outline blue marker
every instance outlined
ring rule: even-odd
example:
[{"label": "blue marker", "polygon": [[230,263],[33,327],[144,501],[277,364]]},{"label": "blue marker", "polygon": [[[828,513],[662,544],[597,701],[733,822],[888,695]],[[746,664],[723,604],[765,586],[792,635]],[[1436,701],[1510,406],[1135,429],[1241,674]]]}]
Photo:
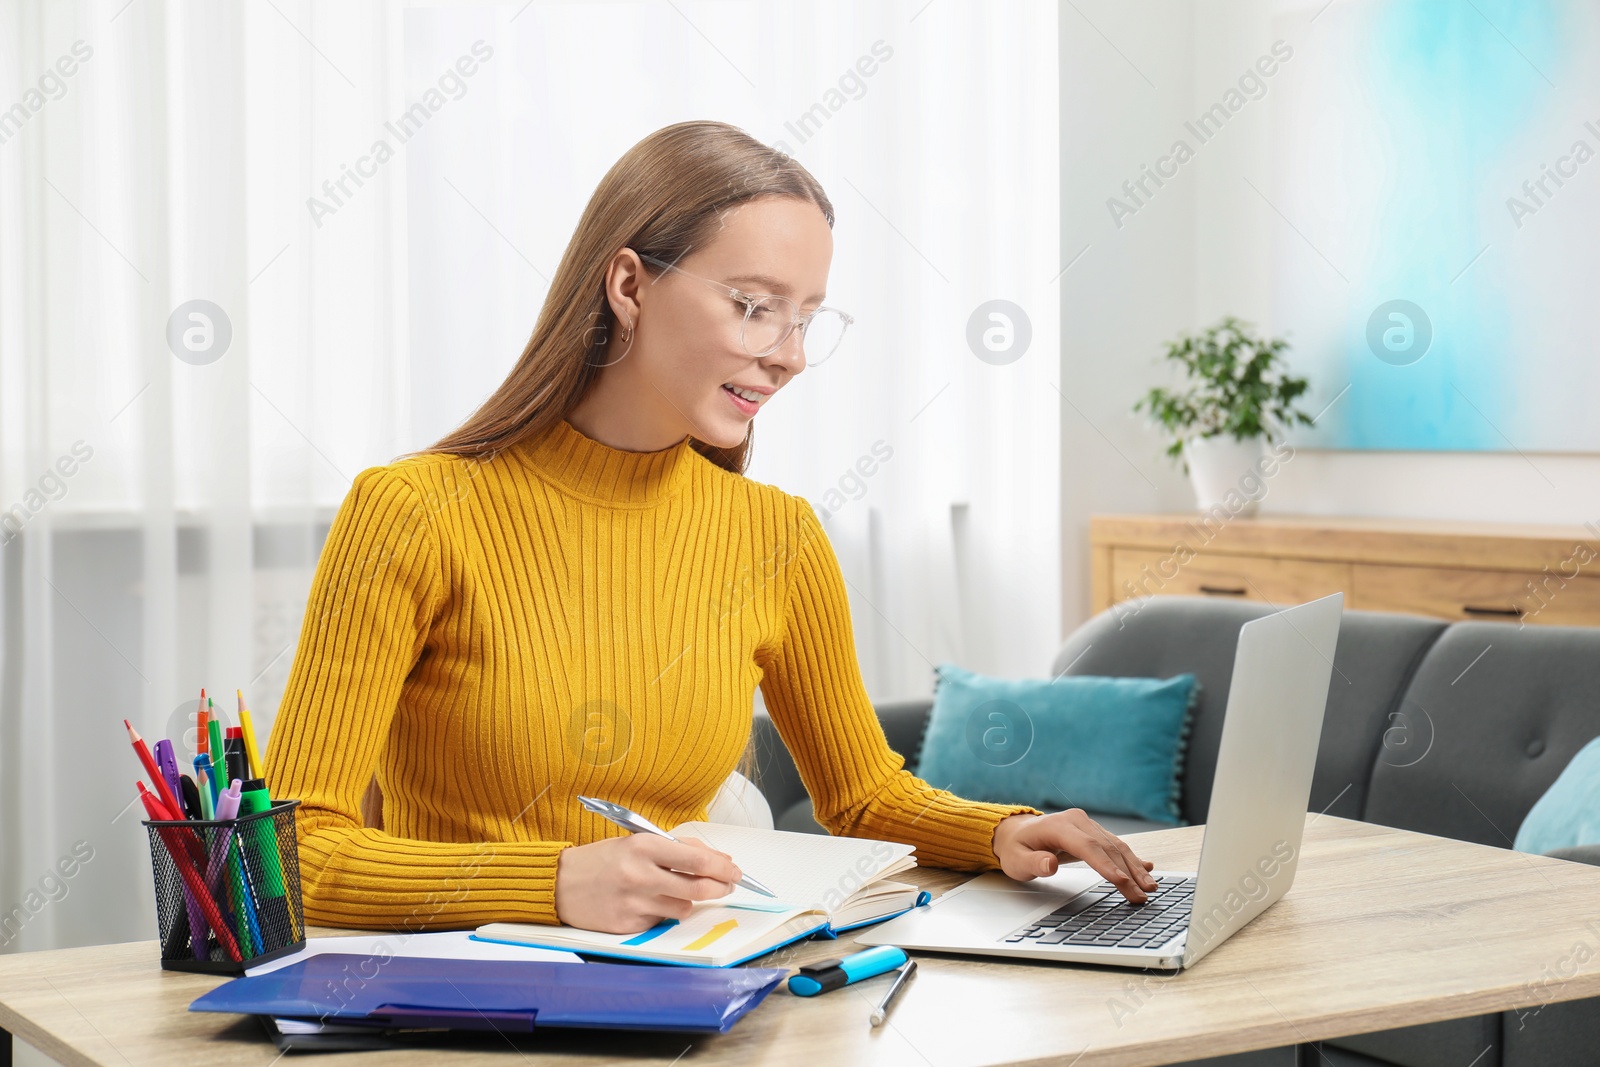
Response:
[{"label": "blue marker", "polygon": [[802,996],[812,996],[897,969],[906,963],[908,958],[903,949],[893,946],[878,946],[841,958],[834,958],[801,967],[799,973],[790,977],[787,982],[791,993]]},{"label": "blue marker", "polygon": [[200,753],[193,759],[198,776],[203,776],[205,782],[196,785],[203,784],[210,794],[210,799],[214,810],[220,796],[221,789],[218,783],[216,766],[208,753]]}]

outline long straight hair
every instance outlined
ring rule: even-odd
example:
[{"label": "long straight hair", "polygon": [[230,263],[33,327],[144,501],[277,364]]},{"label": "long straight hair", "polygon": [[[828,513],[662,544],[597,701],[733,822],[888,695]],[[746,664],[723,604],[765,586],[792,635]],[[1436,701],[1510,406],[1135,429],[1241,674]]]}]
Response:
[{"label": "long straight hair", "polygon": [[[798,161],[729,124],[712,121],[690,121],[663,127],[635,144],[605,174],[587,204],[557,268],[532,333],[517,363],[491,396],[457,428],[419,454],[444,453],[478,460],[538,435],[565,418],[598,377],[607,341],[617,321],[605,293],[605,273],[614,255],[624,246],[671,263],[713,240],[727,211],[765,195],[788,197],[816,204],[831,229],[835,220],[833,208],[821,185]],[[741,475],[748,465],[752,434],[728,449],[691,438],[691,446],[718,466]],[[758,778],[754,733],[737,767],[747,780]]]},{"label": "long straight hair", "polygon": [[[605,273],[612,258],[623,246],[673,262],[713,239],[727,210],[761,196],[783,196],[811,202],[821,210],[830,228],[834,222],[833,208],[819,183],[800,163],[728,123],[691,120],[664,127],[635,144],[607,172],[592,195],[559,264],[532,333],[517,363],[497,389],[465,422],[422,453],[446,453],[479,459],[539,434],[565,418],[599,375],[605,344],[617,322],[605,293]],[[751,435],[738,445],[724,449],[693,438],[690,445],[719,466],[742,475],[748,464]]]}]

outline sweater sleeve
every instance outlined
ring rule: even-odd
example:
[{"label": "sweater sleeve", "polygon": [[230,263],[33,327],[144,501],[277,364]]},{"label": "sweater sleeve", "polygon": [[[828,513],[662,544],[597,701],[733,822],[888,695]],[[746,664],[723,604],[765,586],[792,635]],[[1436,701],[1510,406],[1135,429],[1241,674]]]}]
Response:
[{"label": "sweater sleeve", "polygon": [[887,840],[914,845],[919,865],[964,870],[991,870],[1000,867],[993,851],[993,831],[1000,820],[1015,813],[1042,813],[1034,807],[970,801],[933,787],[904,769],[904,758],[891,750],[860,675],[844,578],[822,525],[808,502],[798,498],[798,514],[791,522],[791,542],[782,550],[788,582],[781,635],[767,655],[761,684],[765,703],[813,801],[814,817],[830,834]]},{"label": "sweater sleeve", "polygon": [[297,828],[304,909],[308,921],[335,926],[415,930],[461,928],[499,920],[555,923],[554,884],[559,852],[570,843],[542,841],[449,843],[400,838],[364,826],[359,804],[376,768],[408,676],[424,653],[432,626],[447,599],[440,546],[421,493],[392,468],[375,467],[359,473],[332,524],[314,576],[296,653],[265,757],[273,796],[300,799]]}]

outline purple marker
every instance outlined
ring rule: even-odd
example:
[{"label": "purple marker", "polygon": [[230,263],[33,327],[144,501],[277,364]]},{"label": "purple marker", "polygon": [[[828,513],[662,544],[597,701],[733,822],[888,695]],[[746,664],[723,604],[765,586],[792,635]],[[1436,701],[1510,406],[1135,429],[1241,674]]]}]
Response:
[{"label": "purple marker", "polygon": [[[230,854],[234,827],[224,827],[219,830],[219,837],[213,844],[206,873],[206,884],[215,895],[220,889],[220,881],[223,868]],[[218,821],[236,819],[241,796],[240,781],[236,778],[229,789],[220,793],[215,815]]]},{"label": "purple marker", "polygon": [[[195,960],[209,960],[209,928],[200,905],[185,886],[183,894],[189,923],[192,950]],[[175,798],[182,798],[181,778],[178,769],[172,743],[169,739],[160,739],[153,745],[153,756],[161,774]],[[183,818],[185,814],[180,807],[177,816]]]},{"label": "purple marker", "polygon": [[[171,791],[173,796],[181,802],[184,795],[181,786],[181,777],[172,742],[166,738],[157,741],[153,747],[153,754],[158,768]],[[180,809],[176,814],[182,818],[185,813]]]}]

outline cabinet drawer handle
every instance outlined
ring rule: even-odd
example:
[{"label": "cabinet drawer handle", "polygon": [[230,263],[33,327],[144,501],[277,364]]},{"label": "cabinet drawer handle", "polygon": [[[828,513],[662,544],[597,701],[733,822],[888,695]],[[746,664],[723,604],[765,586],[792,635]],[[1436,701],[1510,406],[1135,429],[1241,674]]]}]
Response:
[{"label": "cabinet drawer handle", "polygon": [[1465,614],[1478,615],[1502,616],[1520,618],[1525,614],[1524,609],[1515,606],[1507,608],[1487,607],[1471,605],[1464,605],[1462,610]]},{"label": "cabinet drawer handle", "polygon": [[1203,584],[1199,586],[1201,592],[1211,595],[1243,596],[1247,593],[1245,587],[1226,587],[1212,586]]}]

